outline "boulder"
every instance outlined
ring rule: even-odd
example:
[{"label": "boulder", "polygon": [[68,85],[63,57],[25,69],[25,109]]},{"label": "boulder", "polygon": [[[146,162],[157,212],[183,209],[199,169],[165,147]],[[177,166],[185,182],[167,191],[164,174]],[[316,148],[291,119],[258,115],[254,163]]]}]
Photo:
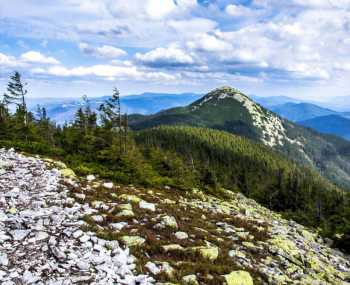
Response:
[{"label": "boulder", "polygon": [[188,238],[188,234],[185,232],[179,232],[181,231],[175,233],[175,237],[180,240],[186,239]]},{"label": "boulder", "polygon": [[253,280],[249,272],[243,271],[234,271],[229,274],[225,275],[224,276],[225,280],[227,284],[228,285],[254,285]]},{"label": "boulder", "polygon": [[139,236],[123,236],[121,239],[121,240],[125,245],[129,247],[140,246],[145,243],[145,239]]},{"label": "boulder", "polygon": [[214,246],[212,247],[208,246],[201,246],[197,247],[192,247],[192,251],[197,252],[204,258],[208,259],[209,260],[213,261],[217,259],[219,254],[219,248]]},{"label": "boulder", "polygon": [[196,275],[192,274],[190,275],[184,276],[182,279],[183,284],[188,285],[196,285],[200,284],[198,283]]},{"label": "boulder", "polygon": [[72,169],[68,168],[63,168],[65,169],[60,169],[60,171],[61,175],[67,178],[76,178],[76,174],[75,173]]},{"label": "boulder", "polygon": [[142,209],[144,209],[154,212],[156,209],[155,204],[146,202],[147,201],[141,200],[139,203],[139,207]]}]

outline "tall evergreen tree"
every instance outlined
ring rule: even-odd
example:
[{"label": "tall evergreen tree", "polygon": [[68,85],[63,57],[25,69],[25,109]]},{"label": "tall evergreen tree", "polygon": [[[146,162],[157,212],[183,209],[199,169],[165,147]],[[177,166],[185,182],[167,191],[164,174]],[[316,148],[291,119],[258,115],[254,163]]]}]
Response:
[{"label": "tall evergreen tree", "polygon": [[28,116],[26,102],[25,97],[27,93],[27,91],[25,88],[26,83],[22,83],[21,74],[17,71],[15,71],[13,75],[10,78],[10,80],[7,86],[7,93],[4,94],[4,100],[5,104],[15,104],[17,107],[17,112],[21,115],[23,116],[23,123],[26,128],[28,124]]},{"label": "tall evergreen tree", "polygon": [[100,105],[99,109],[101,118],[101,122],[103,126],[109,129],[113,129],[118,130],[121,128],[121,111],[120,100],[120,96],[119,89],[115,88],[111,97],[107,99],[104,103]]}]

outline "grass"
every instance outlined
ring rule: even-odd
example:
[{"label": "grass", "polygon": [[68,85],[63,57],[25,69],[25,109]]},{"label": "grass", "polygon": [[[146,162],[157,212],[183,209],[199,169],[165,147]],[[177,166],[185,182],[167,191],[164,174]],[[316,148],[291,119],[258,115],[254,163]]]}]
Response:
[{"label": "grass", "polygon": [[[149,261],[168,262],[174,270],[174,274],[170,276],[164,273],[155,276],[158,282],[169,282],[180,283],[183,276],[196,274],[199,284],[221,284],[223,280],[223,275],[242,268],[239,259],[230,257],[228,251],[239,248],[244,240],[232,240],[232,235],[219,230],[216,222],[224,222],[236,228],[243,228],[254,238],[254,242],[267,240],[269,237],[267,233],[268,225],[260,224],[260,231],[254,222],[244,219],[239,215],[221,214],[190,204],[190,201],[198,201],[195,194],[174,189],[159,189],[135,188],[131,186],[119,186],[112,189],[107,189],[100,184],[90,186],[86,181],[82,181],[81,185],[75,188],[69,184],[72,198],[75,193],[81,193],[84,188],[85,200],[80,202],[84,203],[88,202],[92,208],[93,201],[101,201],[111,208],[107,210],[99,209],[99,214],[105,217],[104,222],[97,224],[88,216],[83,217],[86,224],[82,229],[96,232],[99,237],[108,240],[116,240],[120,241],[122,236],[129,235],[136,235],[145,238],[146,242],[140,247],[131,247],[131,252],[137,259],[137,271],[146,273],[145,264]],[[123,194],[136,195],[147,202],[156,204],[156,211],[152,212],[139,207],[138,203],[131,203],[135,217],[118,217],[118,207],[113,205],[127,203],[119,198]],[[214,246],[219,247],[219,257],[214,261],[210,261],[191,249],[191,247],[204,246],[209,242]],[[160,217],[165,214],[174,217],[178,224],[178,229],[164,228],[159,229],[154,227],[159,221]],[[253,252],[246,251],[247,258],[251,259],[252,265],[256,261],[261,261],[265,256],[258,252]],[[127,222],[128,226],[119,231],[114,231],[109,228],[109,223]],[[166,253],[162,246],[171,244],[179,244],[186,250],[173,250]],[[253,268],[245,268],[253,277],[258,285],[263,277]],[[183,231],[189,235],[189,239],[177,240],[174,234],[177,231]],[[175,201],[175,205],[166,203],[166,199]]]}]

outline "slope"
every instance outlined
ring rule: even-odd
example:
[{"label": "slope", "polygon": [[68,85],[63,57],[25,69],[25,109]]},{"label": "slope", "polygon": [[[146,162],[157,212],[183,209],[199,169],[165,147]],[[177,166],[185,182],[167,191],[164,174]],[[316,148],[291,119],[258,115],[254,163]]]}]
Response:
[{"label": "slope", "polygon": [[17,199],[4,199],[0,205],[2,241],[0,245],[0,283],[5,284],[56,284],[60,283],[71,284],[206,284],[210,285],[257,284],[348,284],[350,268],[349,257],[330,247],[325,240],[313,231],[270,211],[240,194],[225,191],[225,199],[208,195],[199,190],[185,192],[174,189],[148,188],[121,185],[89,175],[85,177],[77,176],[61,162],[37,157],[26,157],[12,151],[1,149],[0,180],[0,192],[6,197],[17,197]]}]

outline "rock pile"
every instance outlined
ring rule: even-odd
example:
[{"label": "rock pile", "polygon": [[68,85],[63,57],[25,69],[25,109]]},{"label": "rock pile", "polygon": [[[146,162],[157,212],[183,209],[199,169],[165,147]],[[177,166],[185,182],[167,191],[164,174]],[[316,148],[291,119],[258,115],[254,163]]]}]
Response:
[{"label": "rock pile", "polygon": [[119,246],[118,241],[108,241],[98,238],[94,232],[85,232],[80,229],[85,223],[79,219],[85,214],[95,214],[96,210],[91,209],[88,204],[80,205],[67,195],[69,190],[65,185],[60,171],[54,168],[50,169],[42,160],[23,156],[12,151],[1,149],[0,154],[0,283],[4,285],[21,284],[133,284],[150,284],[154,280],[146,275],[135,275],[135,261],[128,249],[124,249]]}]

